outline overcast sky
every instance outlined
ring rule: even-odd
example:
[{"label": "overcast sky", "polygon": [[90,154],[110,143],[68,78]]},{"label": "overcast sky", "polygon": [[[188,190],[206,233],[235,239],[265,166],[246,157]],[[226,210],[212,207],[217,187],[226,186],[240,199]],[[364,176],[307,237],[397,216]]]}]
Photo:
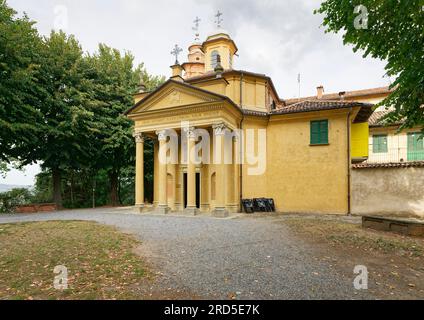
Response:
[{"label": "overcast sky", "polygon": [[[302,80],[301,95],[315,95],[317,85],[324,85],[326,92],[338,92],[389,85],[389,80],[384,77],[384,63],[373,59],[363,59],[360,53],[353,53],[352,48],[344,46],[340,35],[326,34],[321,26],[322,17],[313,14],[320,1],[312,0],[150,0],[8,0],[9,5],[20,13],[26,12],[30,18],[38,22],[36,26],[42,34],[48,35],[51,29],[59,26],[64,27],[66,32],[76,35],[85,50],[91,52],[96,50],[98,43],[103,43],[121,50],[127,50],[133,53],[137,63],[144,62],[149,73],[170,76],[169,66],[174,62],[170,52],[174,44],[178,44],[185,50],[179,62],[185,61],[188,46],[194,40],[193,21],[197,15],[202,20],[200,29],[202,41],[214,28],[214,16],[218,9],[224,14],[223,26],[229,33],[238,46],[240,57],[235,60],[234,68],[266,74],[272,78],[281,98],[292,98],[298,95],[297,76],[300,72]],[[0,183],[21,184],[32,184],[34,174],[38,171],[37,167],[28,169],[27,176],[13,172],[5,179],[0,179]]]}]

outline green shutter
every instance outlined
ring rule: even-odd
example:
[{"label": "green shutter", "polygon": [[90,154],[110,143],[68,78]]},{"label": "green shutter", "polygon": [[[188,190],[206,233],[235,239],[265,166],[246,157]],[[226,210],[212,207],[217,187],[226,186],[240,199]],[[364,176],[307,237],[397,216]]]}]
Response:
[{"label": "green shutter", "polygon": [[321,133],[320,138],[320,142],[323,144],[328,144],[329,141],[328,136],[328,122],[326,119],[325,121],[321,121],[320,126]]},{"label": "green shutter", "polygon": [[421,136],[421,133],[417,132],[413,133],[409,133],[408,136],[408,150],[407,154],[408,158],[408,161],[419,161],[424,160],[424,140]]},{"label": "green shutter", "polygon": [[387,153],[388,151],[388,144],[387,135],[374,135],[373,138],[373,153]]},{"label": "green shutter", "polygon": [[321,121],[311,121],[311,145],[327,144],[329,143],[328,134],[328,120],[323,120]]}]

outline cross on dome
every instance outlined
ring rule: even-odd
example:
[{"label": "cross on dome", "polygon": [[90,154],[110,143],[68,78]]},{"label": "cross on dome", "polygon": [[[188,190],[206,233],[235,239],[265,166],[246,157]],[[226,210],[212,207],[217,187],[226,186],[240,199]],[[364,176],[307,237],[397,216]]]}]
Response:
[{"label": "cross on dome", "polygon": [[222,13],[218,10],[217,14],[215,16],[216,18],[215,23],[217,24],[217,28],[220,29],[221,27],[221,23],[223,22],[223,18],[221,18],[223,15],[223,13]]},{"label": "cross on dome", "polygon": [[178,58],[179,54],[183,51],[178,45],[177,43],[174,48],[171,52],[171,54],[175,56],[176,60],[175,65],[179,64]]},{"label": "cross on dome", "polygon": [[199,26],[199,22],[200,24],[201,20],[199,17],[195,17],[197,18],[192,22],[194,23],[194,27],[191,29],[196,32],[195,37],[195,41],[200,41]]}]

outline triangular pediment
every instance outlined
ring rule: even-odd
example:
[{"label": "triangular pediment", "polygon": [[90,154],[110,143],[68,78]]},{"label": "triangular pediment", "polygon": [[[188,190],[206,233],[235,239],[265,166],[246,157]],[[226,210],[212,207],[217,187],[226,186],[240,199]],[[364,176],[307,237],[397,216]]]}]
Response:
[{"label": "triangular pediment", "polygon": [[174,81],[169,81],[155,91],[137,104],[130,110],[128,114],[150,111],[163,110],[177,107],[208,103],[216,101],[221,101],[226,97],[221,97],[211,92],[188,85]]}]

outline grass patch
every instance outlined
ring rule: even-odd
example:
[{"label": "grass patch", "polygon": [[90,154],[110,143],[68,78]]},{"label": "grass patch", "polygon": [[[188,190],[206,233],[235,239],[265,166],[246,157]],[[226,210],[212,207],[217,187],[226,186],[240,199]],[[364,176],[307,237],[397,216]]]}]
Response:
[{"label": "grass patch", "polygon": [[[0,299],[132,299],[141,298],[137,288],[146,275],[142,260],[132,250],[139,244],[132,236],[124,234],[111,227],[91,222],[67,222],[43,222],[0,225]],[[53,282],[56,275],[53,271],[55,267],[60,265],[66,266],[68,270],[68,290],[62,291],[54,289]]]},{"label": "grass patch", "polygon": [[338,221],[334,221],[314,219],[291,218],[283,221],[288,225],[298,231],[309,235],[313,238],[329,241],[334,244],[356,247],[361,249],[370,250],[377,250],[386,253],[392,253],[397,252],[402,255],[406,255],[414,257],[419,257],[424,255],[424,243],[417,239],[409,238],[395,234],[385,233],[364,229],[360,225]]}]

